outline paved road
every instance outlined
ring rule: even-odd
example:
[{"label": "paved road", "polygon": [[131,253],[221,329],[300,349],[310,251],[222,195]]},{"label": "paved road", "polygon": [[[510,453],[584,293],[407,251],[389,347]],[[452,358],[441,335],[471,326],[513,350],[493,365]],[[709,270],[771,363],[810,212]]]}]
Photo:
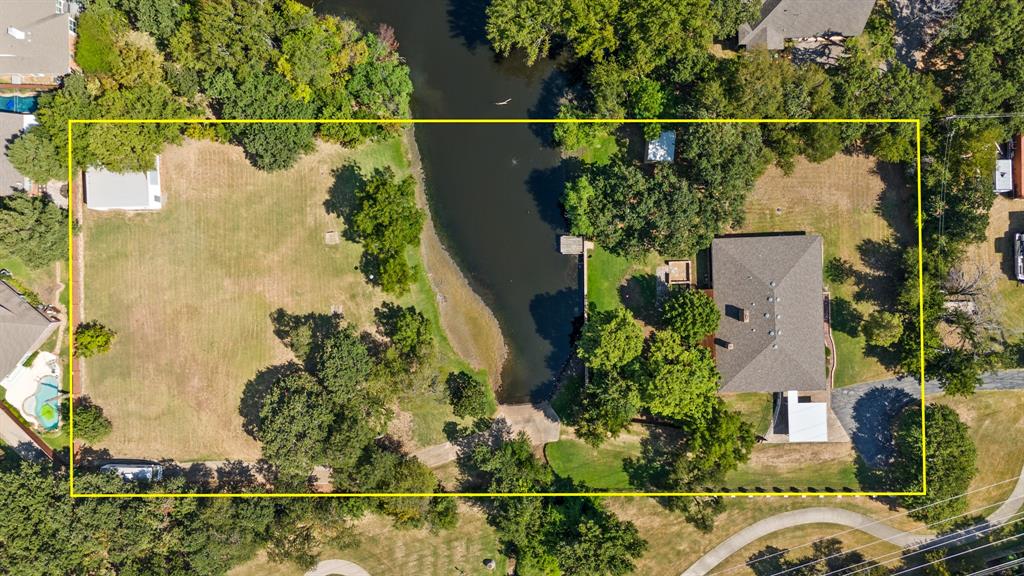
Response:
[{"label": "paved road", "polygon": [[344,560],[332,559],[319,562],[314,568],[306,572],[304,576],[370,576],[368,572],[360,566],[352,562]]}]

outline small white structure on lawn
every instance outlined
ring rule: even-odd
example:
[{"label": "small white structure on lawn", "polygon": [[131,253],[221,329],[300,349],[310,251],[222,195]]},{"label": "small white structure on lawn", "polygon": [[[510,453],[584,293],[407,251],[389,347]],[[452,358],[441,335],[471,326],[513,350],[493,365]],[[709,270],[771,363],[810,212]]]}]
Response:
[{"label": "small white structure on lawn", "polygon": [[674,161],[676,142],[676,134],[674,130],[664,130],[656,140],[649,141],[647,145],[646,162],[670,162]]},{"label": "small white structure on lawn", "polygon": [[162,208],[162,201],[160,175],[160,159],[158,155],[154,169],[147,172],[116,173],[103,169],[91,169],[87,171],[85,179],[85,199],[87,207],[96,210],[156,210]]},{"label": "small white structure on lawn", "polygon": [[799,392],[791,390],[787,392],[787,412],[790,442],[828,442],[828,404],[824,402],[801,402]]}]

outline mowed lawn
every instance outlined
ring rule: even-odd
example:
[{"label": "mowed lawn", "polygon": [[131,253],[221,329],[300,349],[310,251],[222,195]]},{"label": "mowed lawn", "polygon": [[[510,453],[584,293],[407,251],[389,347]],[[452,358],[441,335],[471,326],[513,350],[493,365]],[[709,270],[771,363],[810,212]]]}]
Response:
[{"label": "mowed lawn", "polygon": [[[876,242],[883,242],[891,238],[916,240],[912,217],[916,210],[916,193],[904,184],[898,168],[864,156],[838,155],[818,165],[797,157],[794,172],[788,176],[772,165],[759,180],[746,202],[745,225],[731,232],[767,232],[800,231],[821,234],[825,245],[825,262],[837,255],[852,264],[866,281],[868,290],[884,291],[885,270],[872,270],[864,261],[881,258]],[[837,387],[889,377],[888,372],[877,359],[866,353],[866,341],[859,331],[837,329],[837,322],[833,322],[833,335],[837,349],[837,364],[835,383]],[[842,284],[826,283],[833,299],[833,315],[835,320],[839,306],[849,303],[863,317],[876,308],[871,301],[856,301],[858,288],[852,280]]]},{"label": "mowed lawn", "polygon": [[[331,549],[322,551],[321,559],[343,559],[357,563],[374,576],[398,575],[441,576],[453,575],[478,576],[493,574],[505,574],[507,560],[501,554],[494,529],[488,525],[482,512],[470,505],[460,504],[458,526],[451,530],[432,533],[426,529],[412,529],[396,530],[389,519],[374,515],[367,516],[355,522],[355,528],[358,535],[356,544],[352,547],[340,550]],[[270,561],[261,553],[258,557],[231,570],[228,576],[302,576],[306,571],[293,564],[277,564]],[[484,565],[485,559],[495,559],[496,568],[492,573]]]},{"label": "mowed lawn", "polygon": [[[289,171],[263,173],[250,166],[237,147],[195,140],[166,150],[161,160],[164,207],[158,212],[129,214],[88,211],[85,220],[85,317],[105,323],[119,333],[111,352],[87,361],[84,388],[113,421],[113,433],[100,445],[118,456],[193,460],[252,459],[259,456],[259,445],[243,431],[239,405],[246,383],[264,368],[290,359],[290,354],[273,335],[270,314],[279,307],[293,313],[340,311],[355,327],[371,327],[374,309],[385,298],[381,291],[367,284],[357,267],[362,249],[355,243],[325,244],[324,233],[343,230],[341,219],[327,213],[324,206],[339,168],[351,164],[367,169],[387,165],[404,175],[409,167],[398,139],[350,150],[323,144]],[[433,296],[422,279],[400,303],[413,303],[436,319]]]}]

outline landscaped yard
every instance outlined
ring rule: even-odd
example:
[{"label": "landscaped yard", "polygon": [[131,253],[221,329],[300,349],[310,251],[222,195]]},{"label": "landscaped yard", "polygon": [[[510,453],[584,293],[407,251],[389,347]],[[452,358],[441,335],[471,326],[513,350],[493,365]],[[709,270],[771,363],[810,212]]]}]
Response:
[{"label": "landscaped yard", "polygon": [[893,288],[885,283],[891,276],[884,242],[889,239],[916,242],[912,217],[916,207],[916,196],[913,190],[905,185],[897,167],[880,163],[870,157],[839,155],[818,165],[798,157],[793,173],[788,176],[771,166],[759,180],[746,202],[746,219],[744,225],[733,232],[764,232],[803,231],[820,234],[825,244],[825,262],[837,255],[852,264],[857,272],[855,280],[839,284],[825,282],[832,296],[833,334],[837,350],[836,387],[885,378],[890,375],[882,364],[866,350],[866,341],[857,328],[859,317],[865,317],[876,308],[876,301],[891,298]]},{"label": "landscaped yard", "polygon": [[772,420],[773,400],[771,393],[753,393],[726,394],[723,398],[731,410],[738,411],[746,422],[750,424],[755,434],[762,435],[767,432]]},{"label": "landscaped yard", "polygon": [[[287,171],[266,173],[251,167],[238,148],[206,142],[192,142],[166,150],[161,160],[165,205],[159,212],[129,214],[88,211],[85,215],[85,317],[103,322],[119,333],[111,352],[88,360],[84,388],[113,421],[113,432],[101,445],[117,455],[184,460],[252,459],[259,455],[259,445],[243,431],[239,405],[245,384],[262,369],[290,359],[290,354],[274,336],[269,316],[278,307],[293,313],[340,311],[350,323],[363,330],[372,327],[374,310],[386,297],[367,283],[358,268],[361,250],[356,243],[325,244],[325,232],[344,229],[340,219],[326,212],[324,204],[333,185],[342,198],[351,194],[351,178],[335,178],[337,169],[351,165],[366,169],[390,165],[399,176],[409,173],[401,142],[396,139],[351,150],[325,145]],[[411,414],[407,434],[417,445],[444,441],[440,423],[453,417],[443,398],[438,395],[405,407]],[[399,303],[412,304],[432,318],[444,368],[462,367],[441,333],[434,296],[421,269],[419,280]],[[410,249],[409,256],[418,263],[418,252]]]}]

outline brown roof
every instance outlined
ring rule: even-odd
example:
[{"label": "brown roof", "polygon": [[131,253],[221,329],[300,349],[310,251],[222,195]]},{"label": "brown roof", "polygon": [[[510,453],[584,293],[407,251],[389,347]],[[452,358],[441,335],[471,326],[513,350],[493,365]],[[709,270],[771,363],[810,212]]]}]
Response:
[{"label": "brown roof", "polygon": [[805,391],[827,389],[825,355],[822,265],[822,238],[817,235],[800,234],[717,238],[713,240],[711,262],[715,301],[722,315],[715,346],[718,367],[722,377],[721,392],[781,392],[791,390]]}]

